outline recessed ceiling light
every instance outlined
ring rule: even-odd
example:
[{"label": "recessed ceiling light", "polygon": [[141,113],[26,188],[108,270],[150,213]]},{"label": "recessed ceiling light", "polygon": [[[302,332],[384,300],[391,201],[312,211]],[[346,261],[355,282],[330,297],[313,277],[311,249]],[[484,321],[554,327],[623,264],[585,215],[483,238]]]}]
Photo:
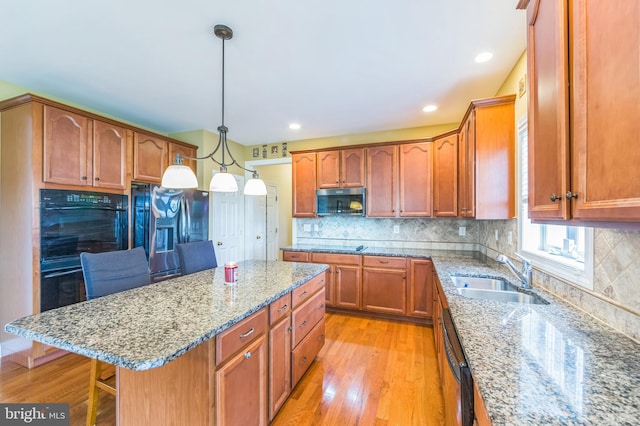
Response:
[{"label": "recessed ceiling light", "polygon": [[298,123],[293,123],[289,124],[289,129],[296,130],[297,130],[301,128],[301,125]]},{"label": "recessed ceiling light", "polygon": [[436,105],[430,104],[431,105],[426,105],[423,109],[424,112],[432,112],[436,110],[437,110],[438,107]]},{"label": "recessed ceiling light", "polygon": [[488,61],[492,59],[493,55],[493,53],[489,52],[485,52],[478,54],[475,58],[475,62],[478,63],[483,63]]}]

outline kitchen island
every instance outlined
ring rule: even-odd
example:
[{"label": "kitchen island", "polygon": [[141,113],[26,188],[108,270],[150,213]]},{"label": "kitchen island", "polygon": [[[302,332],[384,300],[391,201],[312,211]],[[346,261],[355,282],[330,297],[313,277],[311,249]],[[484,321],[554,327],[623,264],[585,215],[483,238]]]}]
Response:
[{"label": "kitchen island", "polygon": [[[212,269],[49,311],[13,321],[5,326],[6,331],[62,349],[104,361],[117,366],[118,410],[119,424],[213,424],[212,412],[224,403],[220,400],[216,401],[214,379],[215,369],[224,362],[216,352],[216,337],[244,322],[256,320],[256,329],[265,328],[269,304],[285,297],[296,289],[324,275],[327,266],[320,264],[296,264],[284,262],[246,261],[239,263],[239,277],[237,285],[229,286],[224,284],[224,268]],[[261,336],[257,330],[251,338]]]},{"label": "kitchen island", "polygon": [[392,256],[431,259],[444,294],[479,396],[484,404],[489,421],[495,425],[539,425],[543,424],[574,425],[635,425],[640,417],[640,344],[548,292],[536,287],[526,291],[547,300],[548,304],[531,304],[473,299],[459,295],[450,275],[457,275],[501,278],[519,288],[518,280],[502,265],[478,252],[451,251],[426,249],[365,247],[356,251],[354,246],[342,247],[304,244],[282,249],[291,252],[317,252],[371,256]]}]

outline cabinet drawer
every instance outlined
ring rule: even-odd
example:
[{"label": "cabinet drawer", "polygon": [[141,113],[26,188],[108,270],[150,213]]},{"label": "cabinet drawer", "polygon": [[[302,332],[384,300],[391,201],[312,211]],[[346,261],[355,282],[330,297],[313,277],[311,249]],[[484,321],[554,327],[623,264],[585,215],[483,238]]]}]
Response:
[{"label": "cabinet drawer", "polygon": [[216,365],[222,364],[232,355],[243,347],[251,342],[258,337],[265,333],[267,326],[267,309],[264,308],[254,314],[216,336]]},{"label": "cabinet drawer", "polygon": [[292,304],[293,310],[299,306],[307,300],[316,292],[324,287],[327,279],[325,271],[323,273],[313,278],[304,284],[297,288],[292,291]]},{"label": "cabinet drawer", "polygon": [[327,253],[311,252],[311,262],[316,263],[334,264],[351,265],[361,265],[361,255],[338,254],[332,253]]},{"label": "cabinet drawer", "polygon": [[287,251],[283,251],[283,261],[300,262],[309,262],[309,253],[307,252]]},{"label": "cabinet drawer", "polygon": [[307,370],[323,346],[325,341],[325,322],[323,318],[311,331],[305,338],[292,352],[292,387],[295,386]]},{"label": "cabinet drawer", "polygon": [[273,302],[269,306],[269,312],[270,310],[269,321],[270,325],[272,325],[279,321],[282,318],[286,316],[290,313],[292,309],[291,298],[291,294],[290,292]]},{"label": "cabinet drawer", "polygon": [[373,256],[364,256],[363,266],[368,267],[398,268],[406,268],[406,257]]},{"label": "cabinet drawer", "polygon": [[301,306],[293,311],[292,318],[292,325],[293,329],[292,334],[292,347],[296,347],[309,332],[313,327],[317,323],[324,318],[325,310],[325,293],[323,288]]}]

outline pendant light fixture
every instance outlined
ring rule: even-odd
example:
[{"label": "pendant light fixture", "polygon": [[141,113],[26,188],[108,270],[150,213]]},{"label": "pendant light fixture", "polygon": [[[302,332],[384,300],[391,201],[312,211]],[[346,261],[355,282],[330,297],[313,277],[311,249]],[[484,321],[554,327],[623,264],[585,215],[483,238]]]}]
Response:
[{"label": "pendant light fixture", "polygon": [[[214,174],[210,184],[209,190],[215,192],[237,192],[238,188],[235,178],[227,171],[227,167],[235,165],[241,169],[252,173],[252,178],[247,181],[244,191],[244,195],[267,195],[265,183],[258,177],[258,173],[254,170],[247,169],[239,164],[232,155],[228,145],[227,138],[228,129],[224,124],[225,102],[225,41],[233,38],[233,31],[227,25],[214,25],[214,34],[222,40],[222,115],[221,124],[217,129],[219,133],[219,139],[216,147],[209,155],[202,157],[183,157],[178,153],[174,159],[174,164],[168,167],[163,174],[162,183],[163,187],[180,189],[197,187],[197,179],[191,168],[182,164],[183,158],[196,159],[210,159],[220,166],[220,171]],[[221,161],[216,160],[213,156],[220,151]],[[227,155],[230,161],[226,160]]]}]

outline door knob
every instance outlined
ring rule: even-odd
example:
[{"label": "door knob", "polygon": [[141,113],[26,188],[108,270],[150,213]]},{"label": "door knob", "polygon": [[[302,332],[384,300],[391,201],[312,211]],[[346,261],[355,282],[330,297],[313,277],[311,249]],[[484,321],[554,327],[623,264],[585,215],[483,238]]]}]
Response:
[{"label": "door knob", "polygon": [[217,244],[218,246],[222,246],[224,244],[220,241],[218,241]]},{"label": "door knob", "polygon": [[262,236],[258,235],[257,234],[256,239],[260,240],[258,239],[261,239],[261,237]]}]

